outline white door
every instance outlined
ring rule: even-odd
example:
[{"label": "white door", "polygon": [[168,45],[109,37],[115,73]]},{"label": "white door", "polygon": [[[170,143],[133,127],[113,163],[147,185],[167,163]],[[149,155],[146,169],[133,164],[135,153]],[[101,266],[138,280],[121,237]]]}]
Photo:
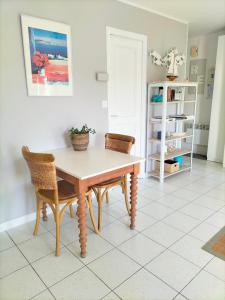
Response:
[{"label": "white door", "polygon": [[107,71],[109,75],[108,86],[108,103],[109,125],[109,132],[118,133],[134,136],[136,140],[135,145],[132,150],[132,154],[139,156],[145,156],[145,147],[146,95],[146,68],[147,46],[147,40],[146,36],[136,34],[111,28],[107,28]]}]

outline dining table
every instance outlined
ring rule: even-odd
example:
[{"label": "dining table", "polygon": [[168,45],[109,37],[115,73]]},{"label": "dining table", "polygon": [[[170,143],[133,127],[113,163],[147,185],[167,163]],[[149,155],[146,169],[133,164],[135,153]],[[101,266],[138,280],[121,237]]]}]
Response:
[{"label": "dining table", "polygon": [[86,257],[87,232],[86,223],[86,207],[85,194],[93,185],[125,175],[130,174],[130,203],[131,207],[130,220],[130,229],[135,229],[136,202],[137,200],[137,180],[140,169],[140,163],[144,161],[143,158],[107,149],[100,147],[90,146],[86,151],[74,151],[72,147],[53,150],[50,151],[54,156],[57,176],[73,184],[78,197],[78,207],[77,211],[79,231],[79,239],[81,251],[81,257]]}]

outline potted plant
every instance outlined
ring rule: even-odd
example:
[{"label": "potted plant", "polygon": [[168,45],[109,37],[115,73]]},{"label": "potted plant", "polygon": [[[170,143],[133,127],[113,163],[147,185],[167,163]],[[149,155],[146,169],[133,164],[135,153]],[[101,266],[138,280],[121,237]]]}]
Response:
[{"label": "potted plant", "polygon": [[69,131],[70,136],[73,148],[76,151],[83,151],[87,149],[89,142],[89,133],[94,134],[97,132],[94,129],[90,128],[89,129],[86,123],[85,125],[83,125],[81,129],[76,128],[72,127]]}]

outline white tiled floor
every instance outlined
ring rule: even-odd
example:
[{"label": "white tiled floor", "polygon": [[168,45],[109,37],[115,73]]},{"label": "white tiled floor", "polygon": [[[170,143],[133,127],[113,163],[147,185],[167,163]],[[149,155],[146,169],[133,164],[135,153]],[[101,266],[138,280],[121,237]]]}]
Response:
[{"label": "white tiled floor", "polygon": [[225,300],[225,262],[200,248],[225,225],[225,171],[220,165],[200,160],[194,160],[193,172],[169,177],[163,185],[152,179],[139,180],[139,188],[137,208],[136,229],[132,231],[129,228],[129,221],[120,190],[114,190],[110,192],[111,198],[109,205],[104,204],[103,222],[102,231],[100,237],[93,232],[90,220],[87,213],[88,234],[87,257],[83,260],[79,255],[79,240],[77,224],[77,220],[71,219],[67,213],[61,228],[61,257],[54,257],[55,243],[54,221],[51,215],[47,223],[42,221],[40,231],[37,237],[32,236],[34,221],[0,234],[0,300],[48,300],[57,299],[96,300],[100,299],[111,300],[186,300]]}]

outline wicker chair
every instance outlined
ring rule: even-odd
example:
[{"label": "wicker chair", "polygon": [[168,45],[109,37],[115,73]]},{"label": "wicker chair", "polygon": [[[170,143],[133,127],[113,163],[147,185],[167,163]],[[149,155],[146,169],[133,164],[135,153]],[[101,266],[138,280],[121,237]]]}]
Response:
[{"label": "wicker chair", "polygon": [[[58,256],[60,255],[60,225],[66,210],[69,206],[71,217],[74,217],[74,214],[72,206],[73,203],[78,201],[73,185],[64,180],[57,181],[55,164],[54,163],[54,157],[52,154],[34,153],[30,152],[28,146],[22,146],[22,152],[23,156],[27,162],[31,175],[32,182],[35,188],[37,206],[36,215],[36,221],[35,228],[33,234],[37,235],[39,227],[40,221],[40,212],[46,202],[49,205],[53,213],[56,225],[56,250],[55,255]],[[92,222],[94,228],[96,233],[98,232],[94,217],[91,198],[91,190],[86,195],[87,206],[88,206]],[[64,204],[62,208],[60,208],[61,204]]]},{"label": "wicker chair", "polygon": [[[122,192],[124,195],[125,202],[128,213],[130,216],[130,206],[128,201],[127,182],[127,176],[121,176],[114,179],[103,182],[92,187],[92,189],[94,192],[96,196],[98,204],[98,230],[101,231],[102,215],[102,205],[105,198],[107,203],[109,202],[109,189],[116,186],[121,186],[122,190]],[[106,135],[105,133],[105,148],[108,149],[128,154],[130,153],[132,146],[135,142],[135,138],[131,136],[124,135],[111,133],[107,133]]]}]

